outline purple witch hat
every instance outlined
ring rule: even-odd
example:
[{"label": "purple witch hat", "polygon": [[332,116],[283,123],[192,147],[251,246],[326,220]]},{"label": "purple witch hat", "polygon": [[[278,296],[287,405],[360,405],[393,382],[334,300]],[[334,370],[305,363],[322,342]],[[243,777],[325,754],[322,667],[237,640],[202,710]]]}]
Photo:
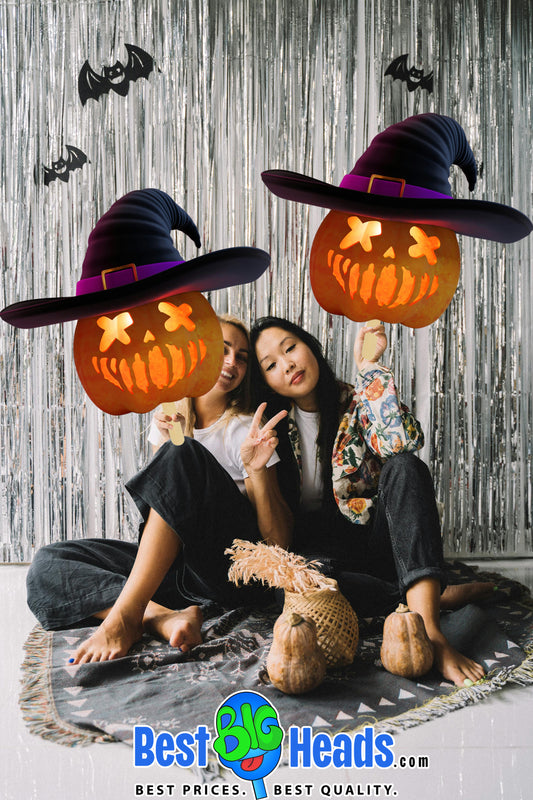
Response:
[{"label": "purple witch hat", "polygon": [[452,164],[458,165],[464,172],[472,192],[476,182],[477,172],[475,160],[463,129],[453,118],[429,113],[411,117],[388,128],[374,138],[351,172],[336,186],[291,171],[269,170],[262,173],[263,182],[274,194],[285,199],[380,219],[424,223],[448,228],[462,234],[503,242],[517,241],[530,233],[533,227],[528,217],[509,206],[485,201],[456,199],[452,197],[449,182],[449,170]]},{"label": "purple witch hat", "polygon": [[112,312],[133,307],[177,293],[212,290],[254,281],[267,269],[271,258],[265,251],[252,247],[236,247],[215,251],[185,262],[173,243],[169,231],[178,229],[190,237],[198,248],[201,244],[198,230],[191,217],[164,192],[156,189],[144,189],[131,192],[116,201],[97,223],[89,237],[88,246],[75,296],[30,300],[13,304],[0,311],[0,317],[15,327],[30,328]]}]

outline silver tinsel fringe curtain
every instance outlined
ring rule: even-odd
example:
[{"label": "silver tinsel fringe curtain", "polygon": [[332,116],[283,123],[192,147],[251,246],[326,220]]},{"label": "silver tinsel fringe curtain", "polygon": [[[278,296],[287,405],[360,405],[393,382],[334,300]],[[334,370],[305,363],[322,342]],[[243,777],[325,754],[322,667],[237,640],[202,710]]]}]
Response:
[{"label": "silver tinsel fringe curtain", "polygon": [[[259,178],[263,168],[287,168],[338,184],[378,131],[412,114],[433,110],[458,119],[483,170],[474,197],[508,203],[532,216],[532,5],[527,0],[313,0],[289,3],[277,0],[0,0],[0,108],[2,124],[0,159],[1,306],[21,300],[74,294],[90,230],[116,198],[133,189],[152,186],[166,190],[199,224],[204,252],[233,245],[256,245],[271,252],[272,267],[257,283],[209,294],[216,311],[230,310],[247,321],[269,312],[297,320],[320,338],[340,376],[353,378],[351,350],[357,324],[324,313],[310,291],[308,261],[314,233],[327,212],[271,197]],[[443,529],[447,554],[531,554],[532,475],[531,470],[533,359],[531,238],[506,246],[460,236],[462,271],[459,287],[448,310],[437,322],[420,331],[389,325],[390,357],[402,398],[424,423],[427,443],[421,455],[430,466],[444,510]],[[149,457],[146,432],[149,416],[110,417],[97,410],[81,389],[72,360],[73,323],[22,332],[0,323],[0,536],[3,561],[29,561],[34,548],[53,540],[91,536],[135,537],[136,515],[122,485]],[[112,92],[81,105],[77,77],[86,59],[96,72],[126,58],[126,42],[142,48],[156,59],[153,73],[130,84],[126,97]],[[433,92],[384,75],[389,62],[406,52],[412,65],[434,75]],[[88,161],[63,180],[43,181],[43,170],[66,155],[66,145],[81,149]],[[453,172],[454,196],[467,197],[466,179]],[[187,259],[195,249],[178,236],[175,243]]]}]

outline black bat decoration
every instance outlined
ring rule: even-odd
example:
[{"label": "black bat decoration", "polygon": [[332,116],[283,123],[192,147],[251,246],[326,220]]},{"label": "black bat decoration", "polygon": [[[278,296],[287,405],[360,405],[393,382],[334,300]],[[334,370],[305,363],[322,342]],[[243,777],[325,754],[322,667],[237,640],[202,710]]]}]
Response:
[{"label": "black bat decoration", "polygon": [[154,60],[150,55],[140,48],[131,44],[124,44],[128,54],[128,62],[124,65],[119,61],[109,67],[104,67],[101,75],[94,71],[87,60],[81,68],[78,79],[79,95],[83,106],[90,97],[97,100],[104,94],[113,91],[122,96],[126,96],[129,90],[130,82],[142,78],[148,78],[154,67]]},{"label": "black bat decoration", "polygon": [[398,79],[406,83],[409,93],[418,88],[425,89],[430,93],[433,91],[433,71],[425,75],[423,71],[414,67],[408,67],[407,60],[410,54],[403,54],[392,61],[384,75],[391,75],[393,80]]},{"label": "black bat decoration", "polygon": [[[82,151],[75,147],[67,144],[65,148],[68,154],[66,158],[62,157],[52,163],[51,167],[43,167],[44,179],[44,184],[48,185],[53,181],[58,179],[64,182],[67,182],[72,171],[79,169],[88,161],[87,157]],[[35,174],[35,180],[38,181],[38,170],[36,167]]]}]

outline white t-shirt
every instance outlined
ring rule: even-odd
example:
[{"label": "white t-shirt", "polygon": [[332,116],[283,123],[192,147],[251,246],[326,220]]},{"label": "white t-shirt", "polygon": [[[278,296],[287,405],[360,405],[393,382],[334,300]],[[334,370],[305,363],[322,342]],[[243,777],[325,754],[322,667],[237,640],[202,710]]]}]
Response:
[{"label": "white t-shirt", "polygon": [[[242,443],[246,437],[252,420],[252,416],[244,415],[237,416],[224,416],[208,427],[199,429],[193,428],[193,438],[206,447],[235,482],[241,492],[245,493],[244,479],[248,477],[241,458],[240,451]],[[161,443],[162,438],[153,420],[152,419],[148,439],[152,445],[157,446]],[[279,457],[275,451],[267,463],[268,468],[279,462]]]},{"label": "white t-shirt", "polygon": [[306,412],[294,405],[294,416],[299,435],[302,464],[302,480],[301,503],[304,509],[311,510],[321,507],[323,488],[322,471],[318,456],[317,440],[319,428],[319,412]]}]

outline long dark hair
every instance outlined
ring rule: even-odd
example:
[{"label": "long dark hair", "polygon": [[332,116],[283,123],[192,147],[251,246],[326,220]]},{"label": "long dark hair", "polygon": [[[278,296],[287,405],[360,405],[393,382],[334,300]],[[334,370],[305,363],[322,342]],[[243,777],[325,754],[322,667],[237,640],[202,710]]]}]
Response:
[{"label": "long dark hair", "polygon": [[314,336],[289,320],[272,316],[266,316],[258,319],[252,327],[250,333],[251,352],[250,373],[254,405],[266,400],[268,404],[268,416],[270,417],[279,410],[291,408],[290,400],[274,392],[267,384],[257,359],[255,347],[260,334],[269,328],[278,327],[299,339],[309,348],[317,361],[319,368],[319,376],[316,390],[319,415],[319,430],[317,439],[318,455],[321,463],[324,487],[323,502],[328,505],[333,502],[331,484],[332,470],[331,455],[340,420],[340,411],[341,387],[331,367],[324,356],[321,344]]}]

